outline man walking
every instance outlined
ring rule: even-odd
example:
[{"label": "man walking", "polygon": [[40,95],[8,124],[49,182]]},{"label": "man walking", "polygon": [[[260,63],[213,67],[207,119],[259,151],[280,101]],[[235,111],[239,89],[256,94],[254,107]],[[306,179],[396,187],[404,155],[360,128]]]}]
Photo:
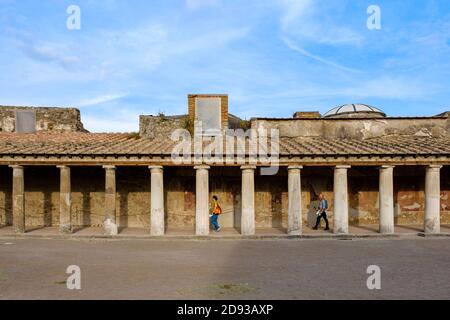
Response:
[{"label": "man walking", "polygon": [[322,192],[319,196],[319,204],[318,208],[316,224],[314,228],[312,229],[317,230],[318,230],[318,226],[319,228],[321,222],[321,218],[323,218],[325,220],[326,226],[325,230],[329,230],[329,223],[327,217],[328,202],[325,198]]}]

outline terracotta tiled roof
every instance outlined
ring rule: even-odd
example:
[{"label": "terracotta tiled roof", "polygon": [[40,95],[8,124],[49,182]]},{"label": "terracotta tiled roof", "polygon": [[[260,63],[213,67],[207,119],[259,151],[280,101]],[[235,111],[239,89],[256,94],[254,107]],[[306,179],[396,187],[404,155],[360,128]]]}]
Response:
[{"label": "terracotta tiled roof", "polygon": [[450,138],[436,138],[409,136],[393,136],[391,137],[382,137],[363,140],[355,139],[339,139],[315,138],[300,138],[288,139],[282,138],[280,142],[280,155],[305,155],[309,154],[318,155],[429,155],[450,155]]},{"label": "terracotta tiled roof", "polygon": [[[170,155],[173,148],[177,143],[167,139],[158,139],[138,138],[132,134],[122,133],[76,133],[52,134],[48,133],[26,134],[0,133],[0,155],[87,155],[91,156],[100,155]],[[450,155],[450,138],[436,138],[409,136],[394,136],[362,140],[356,139],[330,139],[318,137],[310,138],[280,138],[280,156],[286,156],[293,155],[300,156],[364,155]]]}]

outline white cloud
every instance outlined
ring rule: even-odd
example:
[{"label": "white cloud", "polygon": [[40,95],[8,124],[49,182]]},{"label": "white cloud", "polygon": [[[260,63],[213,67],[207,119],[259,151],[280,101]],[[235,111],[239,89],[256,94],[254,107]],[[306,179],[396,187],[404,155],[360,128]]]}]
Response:
[{"label": "white cloud", "polygon": [[40,36],[31,33],[15,40],[16,44],[27,57],[40,63],[53,63],[69,71],[76,71],[80,73],[69,75],[73,79],[77,78],[82,81],[101,80],[134,79],[139,74],[147,72],[153,72],[164,63],[172,61],[189,54],[207,55],[213,51],[220,50],[232,42],[243,38],[248,35],[249,29],[244,27],[218,27],[200,32],[194,29],[183,30],[176,26],[170,26],[159,24],[148,23],[143,25],[120,30],[98,30],[80,38],[78,43],[71,43],[64,40],[48,42],[28,41],[28,39],[36,39]]},{"label": "white cloud", "polygon": [[283,31],[288,31],[291,26],[291,24],[295,22],[307,13],[307,9],[308,11],[313,3],[312,0],[282,0],[281,3],[283,12],[281,19],[281,26]]},{"label": "white cloud", "polygon": [[82,114],[82,121],[86,129],[92,132],[134,132],[139,131],[139,115],[146,113],[142,109],[126,108],[121,108],[109,106],[104,106],[97,110],[93,110],[89,108],[81,108]]},{"label": "white cloud", "polygon": [[358,33],[343,25],[340,25],[334,22],[336,13],[333,10],[333,5],[327,7],[328,3],[321,0],[311,1],[313,0],[283,0],[281,3],[282,13],[280,21],[282,32],[287,35],[298,38],[298,40],[306,40],[313,43],[329,45],[353,45],[360,46],[364,38]]},{"label": "white cloud", "polygon": [[[320,46],[327,45],[337,46],[344,45],[361,45],[363,37],[346,27],[333,23],[333,12],[326,11],[321,1],[303,0],[283,0],[281,3],[282,14],[280,19],[281,37],[287,47],[315,61],[344,71],[357,72],[358,70],[347,67],[323,57],[304,48],[313,46],[320,50],[324,48]],[[326,18],[327,23],[322,23],[324,18]],[[322,5],[319,11],[318,5]]]},{"label": "white cloud", "polygon": [[291,49],[299,53],[316,61],[330,66],[344,71],[355,72],[359,72],[359,70],[347,67],[321,57],[313,54],[293,43],[293,41],[285,37],[281,38],[285,44]]},{"label": "white cloud", "polygon": [[74,104],[75,105],[80,107],[89,106],[93,106],[117,100],[125,97],[129,94],[125,93],[119,93],[117,94],[108,94],[102,95],[89,99],[83,100],[79,102]]},{"label": "white cloud", "polygon": [[89,131],[94,132],[135,132],[139,130],[139,116],[137,115],[132,119],[115,119],[108,117],[107,118],[99,116],[89,115],[82,115],[82,119],[84,127]]},{"label": "white cloud", "polygon": [[22,39],[17,39],[17,46],[30,58],[38,61],[45,62],[49,62],[54,63],[69,71],[73,71],[79,69],[81,66],[81,61],[80,57],[76,55],[70,54],[69,50],[67,50],[67,46],[63,46],[62,44],[47,42],[40,42],[36,43],[20,40]]}]

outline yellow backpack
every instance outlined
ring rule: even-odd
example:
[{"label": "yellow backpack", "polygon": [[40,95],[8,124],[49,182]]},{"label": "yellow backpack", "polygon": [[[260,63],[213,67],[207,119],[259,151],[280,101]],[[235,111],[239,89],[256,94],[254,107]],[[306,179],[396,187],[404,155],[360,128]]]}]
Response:
[{"label": "yellow backpack", "polygon": [[217,203],[216,203],[214,208],[213,210],[213,214],[219,215],[222,214],[222,210],[219,204]]}]

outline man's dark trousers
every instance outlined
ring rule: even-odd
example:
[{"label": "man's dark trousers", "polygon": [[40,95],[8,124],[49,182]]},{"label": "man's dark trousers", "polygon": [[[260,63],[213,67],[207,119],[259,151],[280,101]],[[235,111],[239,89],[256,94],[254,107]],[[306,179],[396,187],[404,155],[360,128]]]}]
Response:
[{"label": "man's dark trousers", "polygon": [[324,212],[319,215],[318,216],[316,222],[315,228],[318,228],[320,225],[321,219],[322,217],[325,221],[326,225],[326,229],[329,229],[329,223],[327,218],[327,214],[325,210]]}]

